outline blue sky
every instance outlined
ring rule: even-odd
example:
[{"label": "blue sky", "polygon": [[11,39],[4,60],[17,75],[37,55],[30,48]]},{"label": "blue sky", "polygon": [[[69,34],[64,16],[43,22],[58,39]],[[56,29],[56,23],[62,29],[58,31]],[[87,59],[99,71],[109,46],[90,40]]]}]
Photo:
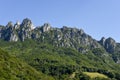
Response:
[{"label": "blue sky", "polygon": [[120,35],[119,37],[120,31],[120,0],[0,0],[0,24],[5,25],[9,22],[7,21],[12,21],[14,24],[18,19],[21,23],[23,19],[27,17],[31,19],[34,25],[37,26],[41,25],[47,22],[51,24],[54,27],[61,27],[65,25],[65,26],[81,28],[88,34],[92,36],[94,38],[98,40],[100,40],[103,36],[107,38],[110,37],[114,38],[117,42],[120,42]]}]

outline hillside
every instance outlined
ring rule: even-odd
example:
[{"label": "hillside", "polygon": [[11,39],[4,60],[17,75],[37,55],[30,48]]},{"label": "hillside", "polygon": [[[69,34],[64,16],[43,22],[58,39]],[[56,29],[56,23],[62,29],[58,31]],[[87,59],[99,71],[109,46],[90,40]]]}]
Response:
[{"label": "hillside", "polygon": [[[26,72],[26,68],[20,72],[25,74],[21,77],[23,77],[27,74],[28,78],[39,79],[39,77],[43,80],[45,79],[43,78],[49,78],[57,80],[71,80],[69,79],[76,80],[91,80],[91,78],[87,75],[83,73],[85,72],[89,72],[89,73],[93,72],[107,76],[108,80],[120,80],[120,63],[120,43],[116,43],[114,39],[110,37],[106,39],[104,37],[99,41],[96,40],[89,35],[85,33],[82,29],[73,28],[65,26],[61,28],[55,28],[50,25],[51,24],[45,23],[45,24],[41,26],[35,27],[30,19],[26,18],[27,19],[24,19],[22,23],[16,22],[18,23],[14,24],[10,22],[5,26],[0,26],[0,48],[7,52],[7,56],[9,57],[10,55],[10,59],[5,62],[11,63],[8,61],[16,61],[14,62],[13,62],[15,66],[9,68],[14,71],[14,69],[19,72],[20,70],[18,69],[19,65],[21,68],[23,64],[24,65],[28,66],[27,70],[30,70],[28,75]],[[94,80],[107,80],[99,78],[97,79]],[[30,76],[34,71],[35,75]],[[18,74],[12,75],[14,74],[10,75],[16,76]],[[71,79],[71,75],[75,75],[72,77]],[[11,57],[11,56],[15,56],[16,57]],[[13,68],[16,67],[18,68]]]},{"label": "hillside", "polygon": [[[31,40],[27,40],[23,42],[4,42],[3,40],[1,44],[0,44],[2,48],[3,49],[10,53],[10,54],[15,56],[23,60],[34,68],[43,73],[54,77],[56,79],[61,79],[59,80],[67,79],[69,80],[69,76],[73,73],[79,74],[82,75],[81,72],[96,72],[104,74],[111,78],[119,78],[118,76],[120,75],[119,72],[120,66],[113,61],[111,57],[107,55],[107,54],[104,50],[97,48],[89,51],[85,54],[83,54],[72,48],[68,48],[62,47],[61,48],[53,47],[52,45],[40,43],[37,41]],[[104,54],[104,58],[103,56],[102,54]],[[77,75],[76,76],[77,78]]]},{"label": "hillside", "polygon": [[45,75],[40,72],[36,71],[35,69],[28,65],[24,62],[20,60],[15,57],[10,56],[8,53],[0,49],[0,80],[47,80],[51,78]]}]

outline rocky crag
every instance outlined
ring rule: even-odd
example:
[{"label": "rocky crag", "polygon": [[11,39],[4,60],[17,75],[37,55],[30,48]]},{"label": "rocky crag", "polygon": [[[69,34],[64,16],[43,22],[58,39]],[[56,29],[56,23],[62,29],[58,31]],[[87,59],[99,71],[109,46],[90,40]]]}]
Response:
[{"label": "rocky crag", "polygon": [[98,48],[102,48],[106,50],[106,52],[107,52],[113,55],[113,60],[114,58],[115,62],[119,63],[120,61],[120,57],[117,56],[120,51],[120,44],[115,41],[114,39],[110,38],[105,39],[104,37],[99,41],[98,41],[94,39],[89,35],[85,33],[82,29],[72,28],[65,26],[64,26],[61,28],[56,28],[52,27],[49,23],[45,23],[45,24],[41,26],[35,27],[30,19],[27,18],[23,20],[22,23],[18,22],[16,22],[16,24],[11,23],[13,22],[7,22],[9,23],[5,26],[0,26],[0,39],[11,42],[22,41],[26,40],[27,39],[37,39],[42,42],[47,43],[45,42],[52,44],[53,46],[60,47],[71,47],[76,49],[82,53],[84,53],[90,49]]}]

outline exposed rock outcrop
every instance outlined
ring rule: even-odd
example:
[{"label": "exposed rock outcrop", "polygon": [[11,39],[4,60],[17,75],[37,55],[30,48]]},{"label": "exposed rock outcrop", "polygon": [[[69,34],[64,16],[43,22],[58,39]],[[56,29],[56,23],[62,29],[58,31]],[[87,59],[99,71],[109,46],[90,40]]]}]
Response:
[{"label": "exposed rock outcrop", "polygon": [[42,27],[42,32],[45,32],[50,30],[51,28],[50,24],[49,23],[45,23]]},{"label": "exposed rock outcrop", "polygon": [[99,42],[106,50],[107,52],[112,53],[114,52],[116,47],[116,43],[114,39],[110,38],[110,37],[106,39],[103,37]]},{"label": "exposed rock outcrop", "polygon": [[88,35],[81,29],[80,30],[76,28],[70,28],[66,26],[63,26],[63,28],[52,28],[50,24],[48,23],[46,23],[42,26],[41,26],[34,28],[34,27],[31,20],[27,18],[23,20],[21,24],[19,23],[21,22],[15,22],[17,23],[13,25],[13,23],[11,22],[8,23],[4,29],[1,29],[0,34],[1,34],[1,38],[7,41],[19,41],[17,40],[24,41],[26,39],[35,39],[40,38],[41,41],[46,42],[51,42],[51,44],[55,45],[53,46],[64,47],[72,47],[79,50],[81,46],[84,47],[88,47],[89,49],[101,47],[99,43],[90,36]]},{"label": "exposed rock outcrop", "polygon": [[[48,42],[53,45],[59,47],[71,47],[76,49],[81,52],[86,52],[90,49],[97,48],[101,48],[103,46],[106,50],[106,51],[110,53],[114,53],[114,52],[116,48],[116,43],[114,39],[110,38],[106,39],[103,37],[99,42],[94,39],[83,31],[82,29],[72,28],[65,26],[64,26],[61,28],[54,28],[48,23],[46,23],[43,25],[35,28],[33,25],[32,21],[29,19],[27,18],[23,20],[22,23],[18,22],[16,22],[16,24],[11,23],[13,22],[7,22],[9,23],[5,26],[7,27],[1,26],[0,27],[0,39],[2,39],[8,41],[19,41],[17,40],[24,41],[26,39],[38,39],[38,37],[40,41],[46,43],[44,42],[48,43]],[[116,49],[119,50],[120,50],[120,49]]]}]

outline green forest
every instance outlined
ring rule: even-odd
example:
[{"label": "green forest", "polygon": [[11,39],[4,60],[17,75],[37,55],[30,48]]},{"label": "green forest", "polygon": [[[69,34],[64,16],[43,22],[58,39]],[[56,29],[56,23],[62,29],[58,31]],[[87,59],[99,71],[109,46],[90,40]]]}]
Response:
[{"label": "green forest", "polygon": [[[1,80],[120,80],[120,65],[115,63],[107,53],[104,49],[98,48],[97,48],[90,50],[83,54],[78,51],[77,50],[70,47],[69,48],[61,47],[56,47],[48,43],[41,43],[41,41],[28,39],[23,42],[20,41],[16,42],[9,42],[1,40],[0,43],[0,48],[1,46],[0,53],[0,76]],[[104,75],[108,77],[103,77],[99,76],[91,78],[91,76],[84,73],[86,72],[90,72],[88,73],[96,72]]]}]

